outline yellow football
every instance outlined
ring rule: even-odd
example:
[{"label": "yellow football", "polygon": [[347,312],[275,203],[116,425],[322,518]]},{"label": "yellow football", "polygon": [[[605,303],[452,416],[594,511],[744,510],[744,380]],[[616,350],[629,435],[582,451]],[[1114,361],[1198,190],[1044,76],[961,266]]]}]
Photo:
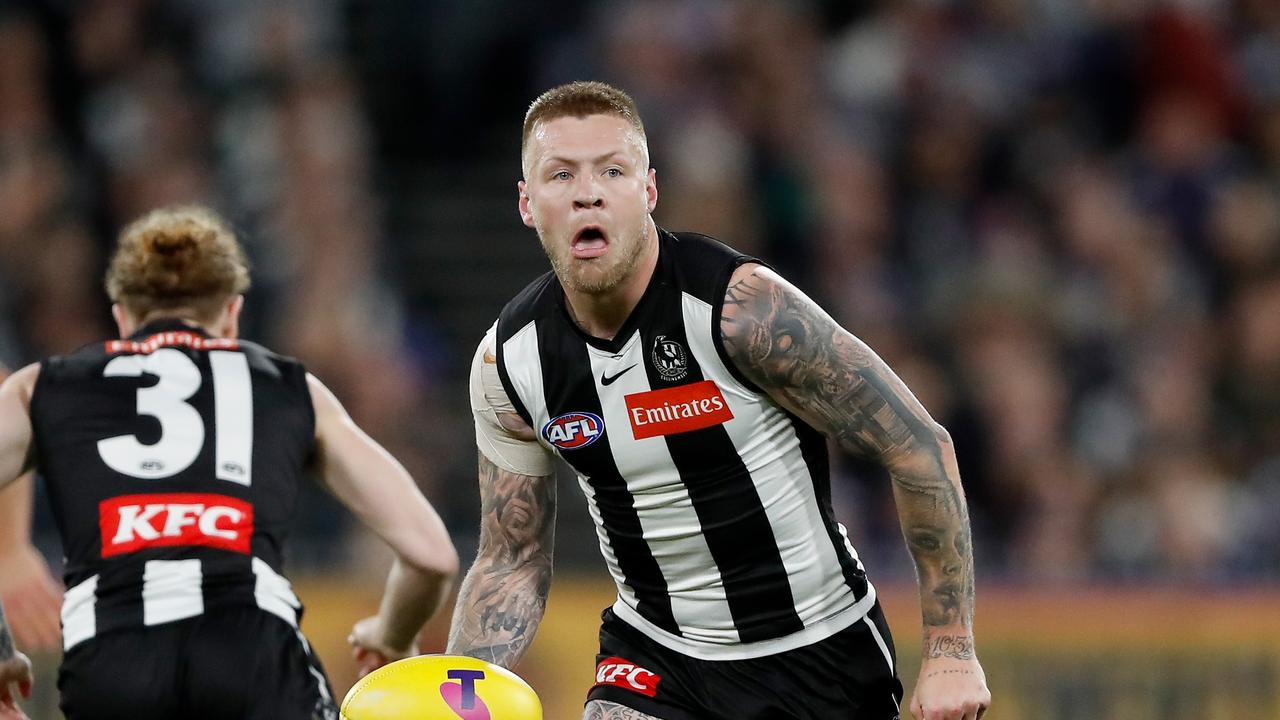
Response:
[{"label": "yellow football", "polygon": [[511,671],[474,658],[448,655],[422,655],[390,663],[358,681],[347,694],[341,706],[342,720],[542,720],[541,702],[531,687]]}]

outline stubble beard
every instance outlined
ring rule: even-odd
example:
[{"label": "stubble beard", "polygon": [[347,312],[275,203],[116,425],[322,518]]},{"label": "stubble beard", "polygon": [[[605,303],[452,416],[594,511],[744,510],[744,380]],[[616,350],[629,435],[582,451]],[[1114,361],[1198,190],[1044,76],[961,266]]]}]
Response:
[{"label": "stubble beard", "polygon": [[541,232],[539,232],[540,241],[558,279],[565,288],[572,291],[590,295],[600,295],[612,291],[624,282],[638,268],[644,247],[644,241],[647,228],[643,226],[629,245],[622,243],[615,244],[609,249],[621,253],[612,266],[600,272],[590,272],[592,263],[609,259],[610,252],[598,260],[575,264],[571,249],[566,245],[562,253],[549,247]]}]

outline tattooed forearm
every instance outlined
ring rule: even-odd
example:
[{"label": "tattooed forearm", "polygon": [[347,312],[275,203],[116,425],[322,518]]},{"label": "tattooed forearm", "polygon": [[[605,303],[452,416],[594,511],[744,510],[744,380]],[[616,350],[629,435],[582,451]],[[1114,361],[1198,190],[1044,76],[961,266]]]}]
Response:
[{"label": "tattooed forearm", "polygon": [[517,475],[500,469],[482,455],[480,459],[480,482],[482,502],[482,520],[480,544],[475,562],[462,584],[454,614],[448,645],[448,653],[472,656],[510,668],[518,662],[531,643],[544,613],[551,582],[555,499],[554,478]]},{"label": "tattooed forearm", "polygon": [[0,605],[0,663],[8,660],[12,658],[16,655],[16,651],[13,640],[2,605]]},{"label": "tattooed forearm", "polygon": [[881,462],[890,473],[903,529],[919,575],[925,628],[952,625],[971,626],[974,598],[973,567],[968,515],[950,438],[890,368],[867,346],[845,330],[811,300],[770,271],[758,269],[750,273],[737,272],[726,293],[720,326],[726,351],[738,368],[784,407],[837,441],[846,451]]}]

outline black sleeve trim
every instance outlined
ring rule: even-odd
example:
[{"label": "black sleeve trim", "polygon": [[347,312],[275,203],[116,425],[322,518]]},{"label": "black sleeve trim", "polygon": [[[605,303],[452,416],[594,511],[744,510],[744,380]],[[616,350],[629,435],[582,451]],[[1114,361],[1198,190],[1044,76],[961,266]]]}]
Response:
[{"label": "black sleeve trim", "polygon": [[727,289],[733,273],[744,264],[753,263],[772,269],[768,264],[752,256],[738,255],[723,269],[721,277],[717,278],[715,300],[712,305],[713,309],[711,330],[714,346],[723,363],[734,378],[750,391],[763,395],[768,394],[744,375],[725,349],[721,322]]},{"label": "black sleeve trim", "polygon": [[498,330],[495,334],[494,349],[499,377],[509,399],[519,415],[536,433],[538,428],[534,428],[533,421],[509,377],[506,367],[503,338],[505,335],[502,331],[503,324],[500,319]]}]

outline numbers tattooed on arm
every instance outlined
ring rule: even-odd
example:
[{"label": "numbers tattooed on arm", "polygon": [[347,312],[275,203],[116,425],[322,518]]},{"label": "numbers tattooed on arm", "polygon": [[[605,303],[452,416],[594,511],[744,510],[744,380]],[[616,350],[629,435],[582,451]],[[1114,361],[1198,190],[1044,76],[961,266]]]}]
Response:
[{"label": "numbers tattooed on arm", "polygon": [[971,659],[974,655],[974,641],[972,635],[939,634],[925,640],[923,657],[931,659],[946,657],[958,659]]},{"label": "numbers tattooed on arm", "polygon": [[968,511],[962,493],[950,436],[932,418],[891,369],[865,344],[845,330],[809,298],[768,269],[758,268],[749,272],[740,269],[726,291],[721,324],[725,350],[738,368],[784,407],[838,442],[847,452],[881,462],[890,473],[905,537],[919,573],[925,628],[957,625],[971,627],[974,602],[973,566]]},{"label": "numbers tattooed on arm", "polygon": [[555,508],[555,485],[553,476],[531,477],[503,471],[482,455],[479,463],[482,506],[480,543],[476,560],[463,582],[454,615],[448,646],[450,653],[471,656],[510,668],[518,662],[531,643],[544,613],[551,582]]}]

